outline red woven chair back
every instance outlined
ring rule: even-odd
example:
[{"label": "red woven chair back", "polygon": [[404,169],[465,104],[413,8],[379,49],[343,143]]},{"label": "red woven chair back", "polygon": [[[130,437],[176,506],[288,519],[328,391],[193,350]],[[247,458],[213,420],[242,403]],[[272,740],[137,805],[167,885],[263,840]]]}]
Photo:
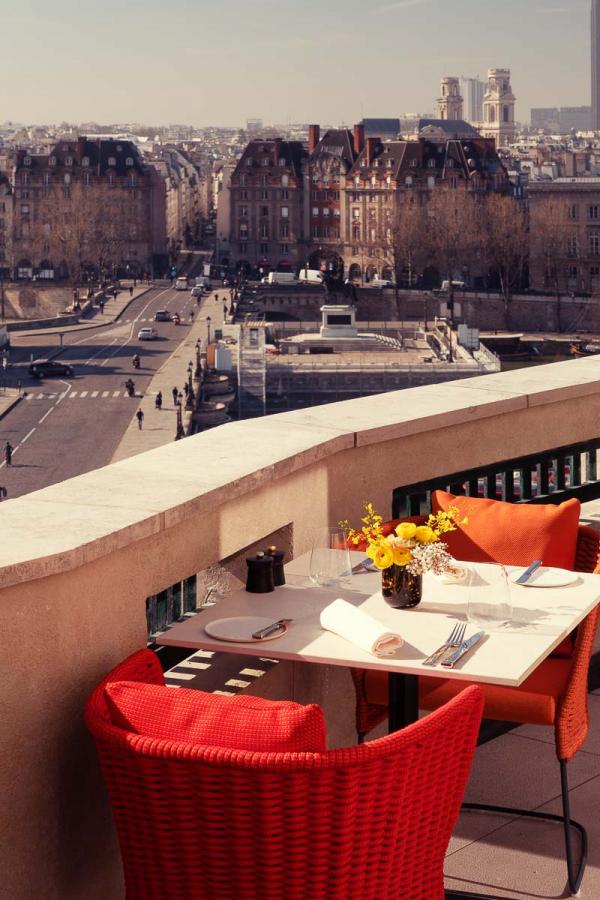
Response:
[{"label": "red woven chair back", "polygon": [[108,680],[163,681],[160,667],[152,652],[143,650],[129,658],[95,689],[86,707],[86,722],[95,738],[119,836],[129,900],[361,900],[435,900],[443,898],[443,859],[459,810],[472,759],[481,716],[482,702],[480,688],[470,688],[438,711],[402,731],[361,746],[323,753],[256,753],[147,738],[118,729],[110,723],[102,689]]}]

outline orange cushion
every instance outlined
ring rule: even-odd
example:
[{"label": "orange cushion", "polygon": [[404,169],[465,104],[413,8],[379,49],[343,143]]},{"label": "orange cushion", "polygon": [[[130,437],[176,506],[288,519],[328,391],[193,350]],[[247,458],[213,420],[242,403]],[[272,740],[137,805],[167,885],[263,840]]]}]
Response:
[{"label": "orange cushion", "polygon": [[326,727],[323,713],[320,707],[314,704],[305,706],[289,701],[273,701],[249,695],[223,696],[184,688],[172,689],[164,686],[130,681],[110,682],[104,690],[112,724],[132,732],[156,738],[244,750],[282,752],[326,752]]},{"label": "orange cushion", "polygon": [[432,493],[432,509],[435,513],[455,505],[468,520],[467,524],[444,536],[450,552],[457,559],[475,562],[493,562],[527,567],[534,559],[541,559],[544,565],[574,570],[580,510],[580,501],[574,498],[559,505],[513,504],[495,500],[452,495],[439,490]]},{"label": "orange cushion", "polygon": [[[484,694],[484,718],[529,724],[550,725],[554,723],[558,702],[565,690],[572,664],[569,659],[548,658],[518,687],[508,687],[478,683]],[[419,704],[422,709],[431,710],[439,708],[471,684],[471,682],[425,676],[419,678]],[[382,672],[367,671],[365,679],[366,697],[369,704],[388,705],[387,674]]]}]

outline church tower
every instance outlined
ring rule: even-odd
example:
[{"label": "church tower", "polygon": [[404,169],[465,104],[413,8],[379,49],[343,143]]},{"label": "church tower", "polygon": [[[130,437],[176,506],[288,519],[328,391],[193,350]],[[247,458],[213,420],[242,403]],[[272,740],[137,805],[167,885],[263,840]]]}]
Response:
[{"label": "church tower", "polygon": [[512,91],[510,82],[511,74],[509,69],[492,68],[488,70],[488,82],[483,105],[484,119],[481,131],[483,137],[495,138],[497,149],[513,142],[516,134],[515,117],[515,105],[516,99]]},{"label": "church tower", "polygon": [[439,119],[455,121],[463,119],[463,99],[460,93],[459,80],[457,77],[453,77],[445,76],[441,82],[441,96],[438,100]]}]

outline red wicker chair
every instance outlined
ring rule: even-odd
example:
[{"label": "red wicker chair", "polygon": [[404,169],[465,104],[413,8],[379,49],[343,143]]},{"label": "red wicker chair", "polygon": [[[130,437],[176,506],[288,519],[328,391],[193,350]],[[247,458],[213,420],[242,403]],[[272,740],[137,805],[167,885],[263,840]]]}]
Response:
[{"label": "red wicker chair", "polygon": [[131,680],[163,684],[162,670],[153,652],[141,650],[112,671],[94,691],[86,706],[86,722],[95,739],[120,841],[128,900],[327,900],[432,900],[444,898],[443,861],[465,788],[480,721],[482,704],[480,688],[472,687],[422,722],[366,745],[322,753],[259,753],[148,738],[118,728],[110,723],[103,686],[110,681]]},{"label": "red wicker chair", "polygon": [[[574,893],[579,889],[586,863],[587,839],[583,826],[570,818],[567,765],[581,747],[587,736],[589,725],[587,690],[588,671],[600,614],[600,605],[590,613],[571,636],[518,688],[482,685],[485,718],[518,723],[554,725],[556,750],[560,766],[563,815],[559,817],[512,808],[508,812],[536,818],[549,818],[563,822],[569,885]],[[356,725],[359,742],[374,728],[387,718],[387,676],[380,672],[351,669],[356,695]],[[465,683],[437,677],[426,676],[420,678],[419,704],[421,709],[434,710],[464,688]],[[600,531],[579,525],[574,571],[600,574]],[[581,850],[579,866],[575,864],[572,837],[572,827],[579,832]],[[384,533],[391,533],[400,520],[384,524]],[[500,811],[498,806],[470,804],[474,808]],[[426,521],[426,517],[416,517],[411,520],[420,525]],[[523,700],[524,695],[532,699],[527,704]]]}]

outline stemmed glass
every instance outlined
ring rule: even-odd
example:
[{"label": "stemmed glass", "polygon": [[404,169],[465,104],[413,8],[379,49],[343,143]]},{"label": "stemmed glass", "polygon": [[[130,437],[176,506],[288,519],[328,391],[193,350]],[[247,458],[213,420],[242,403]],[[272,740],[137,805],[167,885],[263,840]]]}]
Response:
[{"label": "stemmed glass", "polygon": [[329,588],[338,587],[351,576],[351,563],[350,550],[347,538],[347,531],[339,527],[329,527],[319,530],[314,536],[310,558],[310,580],[316,585]]}]

